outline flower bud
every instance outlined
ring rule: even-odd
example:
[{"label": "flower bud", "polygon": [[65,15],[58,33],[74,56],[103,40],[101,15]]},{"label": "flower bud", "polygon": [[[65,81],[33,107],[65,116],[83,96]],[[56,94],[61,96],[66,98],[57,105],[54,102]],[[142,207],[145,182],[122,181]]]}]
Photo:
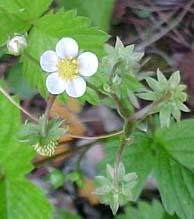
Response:
[{"label": "flower bud", "polygon": [[24,35],[20,36],[14,36],[12,39],[8,40],[7,45],[8,50],[10,54],[15,55],[15,56],[20,55],[21,51],[28,46],[27,45],[26,39]]}]

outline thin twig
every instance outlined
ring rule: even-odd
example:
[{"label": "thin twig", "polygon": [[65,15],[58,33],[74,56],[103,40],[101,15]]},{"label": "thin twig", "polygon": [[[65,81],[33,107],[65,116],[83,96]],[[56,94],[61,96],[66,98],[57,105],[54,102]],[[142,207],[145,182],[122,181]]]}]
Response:
[{"label": "thin twig", "polygon": [[26,115],[33,120],[33,121],[38,122],[38,119],[33,116],[27,111],[16,102],[2,87],[0,87],[0,92],[14,105],[21,111]]}]

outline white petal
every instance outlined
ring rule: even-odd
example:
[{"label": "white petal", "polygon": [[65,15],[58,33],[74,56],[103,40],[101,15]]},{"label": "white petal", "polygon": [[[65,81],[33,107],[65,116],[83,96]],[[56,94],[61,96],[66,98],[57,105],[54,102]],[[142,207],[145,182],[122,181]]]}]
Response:
[{"label": "white petal", "polygon": [[45,52],[41,55],[40,59],[40,63],[41,67],[44,71],[51,73],[49,72],[55,72],[57,69],[57,60],[58,60],[57,56],[55,52],[51,50],[49,50]]},{"label": "white petal", "polygon": [[61,79],[58,75],[58,73],[53,73],[49,75],[46,80],[46,86],[48,90],[51,94],[59,94],[64,92],[66,87],[65,81]]},{"label": "white petal", "polygon": [[98,60],[95,54],[90,52],[86,52],[82,53],[78,58],[79,68],[79,73],[84,76],[90,76],[96,73],[98,66]]},{"label": "white petal", "polygon": [[75,97],[79,97],[81,96],[85,93],[86,89],[86,83],[84,79],[78,76],[79,77],[74,78],[76,79],[70,80],[68,81],[66,87],[66,91],[69,96],[73,97],[77,98]]},{"label": "white petal", "polygon": [[56,52],[58,56],[58,57],[62,58],[67,57],[72,57],[70,58],[77,56],[79,47],[78,46],[77,42],[74,39],[70,38],[66,37],[68,38],[63,38],[57,43],[56,48]]}]

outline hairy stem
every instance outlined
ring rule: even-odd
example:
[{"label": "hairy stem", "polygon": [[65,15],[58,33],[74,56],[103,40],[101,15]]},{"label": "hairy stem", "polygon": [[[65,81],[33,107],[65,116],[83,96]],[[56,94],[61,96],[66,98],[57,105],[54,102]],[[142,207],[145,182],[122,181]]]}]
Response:
[{"label": "hairy stem", "polygon": [[160,104],[165,100],[168,99],[170,94],[168,92],[164,97],[154,103],[151,104],[145,107],[141,110],[140,110],[134,114],[135,115],[129,117],[125,120],[127,128],[125,129],[128,131],[124,131],[125,136],[126,137],[122,139],[121,143],[116,156],[114,166],[114,186],[116,190],[118,187],[118,174],[119,164],[121,159],[122,153],[127,142],[128,142],[131,140],[129,136],[130,136],[133,131],[133,130],[135,126],[135,121],[140,120],[140,121],[146,117],[154,108]]},{"label": "hairy stem", "polygon": [[115,159],[114,168],[114,188],[117,189],[118,189],[118,171],[121,158],[121,156],[127,141],[124,137],[123,140],[121,142],[120,146],[118,150],[117,155]]},{"label": "hairy stem", "polygon": [[46,131],[48,120],[50,113],[50,111],[55,100],[57,96],[52,94],[50,94],[48,100],[46,109],[44,115],[42,124],[41,133],[44,138],[46,135]]}]

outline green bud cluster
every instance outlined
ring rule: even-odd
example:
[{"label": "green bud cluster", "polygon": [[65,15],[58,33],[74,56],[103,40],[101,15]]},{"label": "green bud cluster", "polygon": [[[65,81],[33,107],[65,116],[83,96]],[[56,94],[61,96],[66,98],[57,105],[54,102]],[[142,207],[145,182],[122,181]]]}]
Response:
[{"label": "green bud cluster", "polygon": [[114,215],[115,215],[118,210],[119,206],[123,206],[124,205],[129,201],[133,201],[132,188],[136,185],[137,181],[137,174],[135,173],[126,173],[123,163],[119,163],[118,174],[118,179],[116,179],[118,183],[115,185],[114,173],[114,169],[108,164],[107,163],[106,172],[106,177],[104,176],[97,176],[96,178],[96,182],[99,186],[95,191],[94,193],[99,196],[101,203],[103,203],[109,205]]},{"label": "green bud cluster", "polygon": [[130,45],[125,47],[118,37],[116,41],[115,48],[109,45],[105,45],[105,50],[106,56],[102,60],[102,64],[106,83],[104,87],[106,91],[114,93],[122,100],[128,100],[134,107],[138,108],[139,106],[138,101],[134,93],[135,91],[139,91],[142,87],[141,83],[139,82],[139,78],[138,73],[141,67],[140,62],[144,54],[140,52],[135,52],[134,45]]},{"label": "green bud cluster", "polygon": [[174,117],[176,121],[180,121],[181,115],[181,111],[185,112],[189,112],[189,108],[183,103],[187,100],[187,95],[185,91],[187,86],[180,84],[180,72],[178,71],[174,72],[170,77],[168,81],[162,72],[158,69],[157,72],[157,80],[154,79],[150,77],[147,77],[146,80],[147,83],[152,90],[146,90],[142,93],[139,93],[138,96],[139,97],[145,100],[149,100],[156,104],[151,113],[154,113],[159,112],[159,119],[162,127],[169,127],[171,115],[172,116]]}]

